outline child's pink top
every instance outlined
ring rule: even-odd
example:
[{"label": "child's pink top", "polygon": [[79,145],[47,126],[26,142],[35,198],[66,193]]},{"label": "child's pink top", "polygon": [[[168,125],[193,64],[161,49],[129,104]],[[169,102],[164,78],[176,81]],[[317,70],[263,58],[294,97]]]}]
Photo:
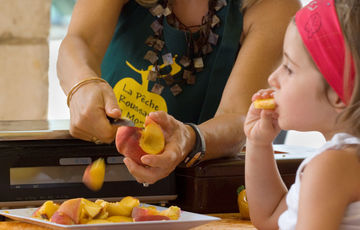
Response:
[{"label": "child's pink top", "polygon": [[[302,162],[297,171],[295,182],[291,187],[287,195],[286,200],[287,205],[288,209],[282,213],[278,221],[279,229],[282,230],[294,230],[296,226],[297,220],[299,200],[299,195],[301,183],[300,176],[305,166],[315,157],[320,154],[329,149],[341,149],[344,145],[353,144],[360,144],[360,139],[345,133],[339,133],[334,135],[332,139],[324,144],[321,148]],[[339,230],[360,230],[360,201],[352,203],[348,206],[341,224]]]}]

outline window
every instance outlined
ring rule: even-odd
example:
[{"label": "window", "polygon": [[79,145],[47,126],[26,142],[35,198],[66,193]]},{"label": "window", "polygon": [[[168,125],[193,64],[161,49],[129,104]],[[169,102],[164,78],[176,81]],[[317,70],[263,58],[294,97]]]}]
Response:
[{"label": "window", "polygon": [[70,21],[73,8],[76,0],[52,0],[51,13],[51,24],[49,40],[49,48],[50,52],[49,57],[49,91],[48,114],[48,119],[69,119],[69,110],[66,104],[66,97],[60,86],[57,76],[56,69],[56,65],[59,47],[63,38],[66,34],[68,26]]}]

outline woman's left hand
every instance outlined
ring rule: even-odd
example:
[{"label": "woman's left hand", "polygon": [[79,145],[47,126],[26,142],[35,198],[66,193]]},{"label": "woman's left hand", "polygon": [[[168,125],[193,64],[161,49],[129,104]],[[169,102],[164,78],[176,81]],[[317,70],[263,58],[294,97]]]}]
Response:
[{"label": "woman's left hand", "polygon": [[150,154],[142,156],[141,160],[146,166],[139,165],[129,158],[125,158],[124,162],[130,172],[136,179],[140,183],[145,183],[152,184],[161,179],[169,175],[184,159],[186,155],[192,148],[195,142],[195,135],[192,128],[177,120],[165,112],[159,111],[150,113],[149,115],[151,119],[160,125],[164,133],[165,139],[165,146],[164,150],[161,154],[151,155]]}]

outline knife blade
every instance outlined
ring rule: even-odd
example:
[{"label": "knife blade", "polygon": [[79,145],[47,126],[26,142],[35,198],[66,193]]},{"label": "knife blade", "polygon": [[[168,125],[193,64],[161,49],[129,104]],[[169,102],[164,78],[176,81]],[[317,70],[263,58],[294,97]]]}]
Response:
[{"label": "knife blade", "polygon": [[108,120],[109,120],[110,124],[118,126],[129,126],[134,127],[134,124],[132,120],[125,118],[112,118],[107,116]]}]

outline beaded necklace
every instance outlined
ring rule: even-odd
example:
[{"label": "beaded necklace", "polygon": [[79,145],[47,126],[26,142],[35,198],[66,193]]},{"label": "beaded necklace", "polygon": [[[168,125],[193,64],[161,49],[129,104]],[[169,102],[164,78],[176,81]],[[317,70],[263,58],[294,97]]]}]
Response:
[{"label": "beaded necklace", "polygon": [[[193,26],[186,26],[180,21],[172,11],[172,5],[166,0],[165,0],[149,9],[150,13],[158,18],[150,25],[155,35],[150,35],[145,42],[153,50],[148,50],[144,57],[147,60],[155,67],[148,73],[148,80],[151,81],[156,82],[151,91],[158,94],[161,94],[166,84],[169,87],[173,95],[176,96],[182,92],[182,87],[185,85],[192,85],[196,83],[195,73],[203,70],[204,66],[203,58],[213,51],[212,47],[217,45],[219,35],[213,32],[213,29],[220,24],[220,20],[215,13],[228,4],[225,0],[209,0],[209,10],[202,20],[202,24]],[[185,32],[187,47],[186,53],[181,58],[179,62],[183,67],[183,73],[182,77],[176,79],[169,74],[165,77],[160,73],[160,69],[158,63],[159,59],[159,55],[163,50],[166,45],[164,40],[163,29],[163,23],[165,19],[172,26]],[[173,55],[170,53],[164,53],[161,57],[165,65],[169,65],[173,64]],[[190,29],[198,28],[199,36],[195,39]],[[165,81],[165,85],[161,83]]]}]

